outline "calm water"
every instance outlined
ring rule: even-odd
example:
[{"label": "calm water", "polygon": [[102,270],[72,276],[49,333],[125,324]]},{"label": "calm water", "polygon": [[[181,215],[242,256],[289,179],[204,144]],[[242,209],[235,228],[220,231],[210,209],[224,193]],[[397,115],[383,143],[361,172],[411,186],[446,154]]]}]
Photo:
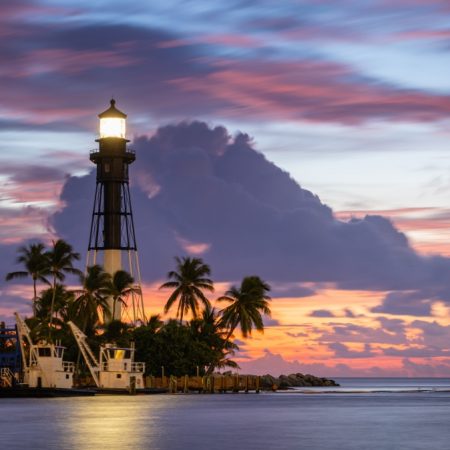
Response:
[{"label": "calm water", "polygon": [[[343,393],[303,393],[200,395],[171,395],[124,397],[107,396],[65,399],[0,399],[0,449],[47,449],[70,450],[98,449],[211,450],[282,449],[382,450],[387,449],[400,450],[450,449],[450,391],[450,380],[361,380],[341,379]],[[379,391],[380,387],[391,391],[381,392],[349,393],[346,389],[362,389]],[[414,392],[402,392],[405,387]]]}]

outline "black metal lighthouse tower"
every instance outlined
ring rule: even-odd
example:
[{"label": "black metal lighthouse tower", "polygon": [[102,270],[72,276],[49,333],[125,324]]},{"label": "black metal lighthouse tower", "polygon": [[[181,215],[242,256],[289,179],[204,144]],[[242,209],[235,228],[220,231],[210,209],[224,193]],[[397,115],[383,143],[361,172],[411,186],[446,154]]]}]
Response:
[{"label": "black metal lighthouse tower", "polygon": [[[100,122],[100,137],[95,141],[99,143],[99,148],[90,152],[90,159],[97,167],[96,186],[90,231],[87,261],[87,265],[103,263],[105,271],[112,275],[119,270],[126,270],[135,278],[139,293],[131,294],[133,321],[145,319],[145,315],[142,295],[140,287],[141,281],[129,186],[129,165],[135,161],[135,153],[127,148],[126,129],[126,119],[127,115],[116,108],[114,99],[112,99],[109,108],[98,115]],[[121,305],[110,298],[110,311],[114,311],[114,320],[122,319]]]}]

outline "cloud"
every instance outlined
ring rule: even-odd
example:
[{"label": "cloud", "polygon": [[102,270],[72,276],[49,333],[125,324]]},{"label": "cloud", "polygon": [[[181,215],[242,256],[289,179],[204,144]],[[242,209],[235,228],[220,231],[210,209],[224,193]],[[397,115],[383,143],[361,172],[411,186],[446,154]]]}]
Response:
[{"label": "cloud", "polygon": [[326,318],[337,317],[331,311],[323,309],[319,310],[316,310],[312,311],[309,315],[309,317],[313,317]]},{"label": "cloud", "polygon": [[306,363],[296,360],[289,361],[283,358],[282,355],[265,350],[264,356],[250,361],[238,361],[241,368],[240,373],[257,374],[262,375],[268,373],[278,377],[280,374],[301,373],[311,373],[317,376],[326,377],[397,377],[402,376],[406,373],[411,377],[427,377],[431,376],[440,377],[446,377],[450,368],[450,360],[435,361],[429,358],[425,364],[415,362],[408,358],[402,359],[401,364],[385,368],[386,367],[371,366],[364,368],[352,367],[346,364],[341,364]]},{"label": "cloud", "polygon": [[305,332],[299,332],[295,333],[291,332],[286,332],[285,334],[290,337],[296,338],[301,337],[309,337],[309,334]]},{"label": "cloud", "polygon": [[441,325],[436,321],[430,322],[422,320],[416,320],[411,323],[411,327],[416,329],[420,331],[420,335],[417,339],[417,342],[422,345],[427,347],[434,348],[432,347],[438,348],[449,349],[450,335],[450,325]]},{"label": "cloud", "polygon": [[331,122],[355,125],[371,119],[420,122],[438,121],[446,118],[450,112],[447,96],[435,95],[413,90],[404,89],[394,85],[380,84],[377,80],[364,78],[347,65],[316,60],[307,60],[295,62],[241,61],[220,60],[216,64],[216,68],[201,78],[186,77],[174,80],[175,85],[186,93],[196,92],[222,103],[222,114],[232,117],[250,115],[257,120],[275,118],[286,120],[299,120],[315,122]]},{"label": "cloud", "polygon": [[263,356],[250,361],[239,361],[240,369],[240,373],[249,373],[258,375],[269,374],[276,376],[283,374],[299,373],[312,373],[317,376],[345,376],[352,372],[351,368],[347,365],[341,364],[329,367],[327,365],[319,363],[307,364],[301,363],[297,360],[291,361],[286,360],[279,354],[273,353],[266,349]]},{"label": "cloud", "polygon": [[411,361],[408,357],[403,360],[402,366],[403,372],[408,374],[409,377],[447,377],[450,366],[448,359],[443,361],[437,362],[432,360],[431,358],[426,360],[425,362],[417,362]]},{"label": "cloud", "polygon": [[438,297],[434,296],[429,297],[422,291],[406,291],[402,292],[392,292],[388,293],[381,304],[371,309],[372,312],[377,313],[383,313],[395,315],[427,316],[431,315],[431,308],[433,301],[437,300]]},{"label": "cloud", "polygon": [[392,348],[383,348],[382,353],[386,356],[400,356],[410,358],[426,358],[435,357],[450,356],[450,351],[440,348],[429,348],[413,347],[404,349]]},{"label": "cloud", "polygon": [[353,318],[357,317],[353,312],[351,309],[347,308],[345,308],[344,311],[344,316],[348,318]]},{"label": "cloud", "polygon": [[271,282],[271,290],[270,294],[272,298],[283,297],[283,298],[290,297],[300,298],[313,296],[315,294],[315,290],[311,286],[305,285],[301,283],[289,282],[277,283],[279,282]]},{"label": "cloud", "polygon": [[328,344],[328,348],[334,352],[334,357],[337,358],[349,359],[360,358],[370,358],[376,355],[375,354],[372,349],[371,345],[367,343],[364,346],[364,350],[361,351],[351,350],[347,346],[339,342],[335,342]]},{"label": "cloud", "polygon": [[0,321],[4,321],[8,324],[16,323],[11,313],[16,311],[24,315],[31,314],[31,300],[33,296],[31,279],[19,279],[16,281],[5,282],[6,273],[18,270],[22,270],[22,268],[14,264],[17,254],[17,245],[0,244],[1,257],[0,260]]},{"label": "cloud", "polygon": [[[183,122],[159,128],[151,138],[141,137],[134,140],[133,147],[137,153],[137,160],[131,168],[132,192],[138,242],[142,259],[143,276],[146,281],[161,279],[172,266],[174,256],[184,254],[190,249],[185,243],[202,244],[202,256],[212,266],[214,279],[221,281],[237,281],[247,275],[257,274],[277,286],[288,283],[301,288],[307,283],[333,283],[337,288],[391,291],[376,312],[404,312],[406,308],[418,314],[429,314],[430,301],[440,300],[450,303],[449,259],[441,257],[422,257],[413,250],[404,234],[398,231],[390,221],[382,216],[368,215],[364,218],[341,221],[335,218],[331,209],[322,203],[318,197],[302,187],[283,171],[254,149],[252,140],[245,133],[233,136],[222,126],[211,127],[201,122]],[[75,244],[78,250],[86,248],[95,181],[93,173],[83,177],[70,177],[65,183],[60,200],[66,207],[54,215],[51,222],[58,233]]]},{"label": "cloud", "polygon": [[385,344],[406,345],[414,341],[406,337],[406,326],[403,322],[399,322],[395,327],[392,323],[385,327],[383,325],[379,327],[367,326],[351,323],[327,323],[332,329],[324,331],[322,328],[315,328],[314,331],[320,335],[318,339],[322,342],[333,343],[354,343],[377,344]]},{"label": "cloud", "polygon": [[405,329],[406,323],[404,320],[400,319],[394,319],[382,317],[378,317],[377,319],[383,329],[389,332],[398,333],[398,332],[402,332],[403,333]]},{"label": "cloud", "polygon": [[[25,124],[52,125],[55,130],[67,129],[68,124],[89,129],[92,125],[92,114],[105,99],[105,92],[128,100],[128,107],[135,109],[134,117],[157,114],[161,117],[211,112],[215,101],[197,101],[194,96],[188,94],[181,96],[179,90],[169,82],[174,78],[197,76],[212,70],[200,57],[195,48],[159,48],[159,43],[175,38],[171,32],[123,24],[111,25],[78,22],[66,23],[64,27],[46,22],[42,24],[37,20],[22,24],[27,33],[6,41],[0,50],[0,56],[8,60],[9,64],[0,68],[0,78],[3,87],[2,106],[6,121],[16,117],[15,127]],[[147,107],[149,103],[153,105],[150,112]]]},{"label": "cloud", "polygon": [[[12,126],[43,124],[59,130],[72,126],[87,128],[92,127],[91,112],[97,108],[107,92],[126,99],[139,123],[150,120],[153,116],[177,118],[211,115],[249,121],[268,119],[353,124],[375,120],[398,121],[442,121],[450,114],[448,96],[407,89],[399,85],[382,83],[376,78],[369,78],[348,64],[299,50],[294,59],[271,46],[271,36],[263,38],[231,29],[224,33],[204,32],[194,36],[158,27],[139,26],[134,23],[108,24],[95,21],[66,21],[63,28],[55,21],[26,20],[26,16],[10,14],[5,34],[25,30],[12,39],[5,40],[0,56],[9,62],[0,69],[2,88],[2,106],[6,112],[0,119],[9,120],[15,116]],[[357,35],[359,41],[367,31],[303,21],[277,37],[287,42],[301,38],[354,39]],[[72,11],[54,7],[50,12],[64,19]],[[224,48],[250,51],[243,59],[232,52],[224,52]],[[25,8],[37,7],[30,2],[21,2]],[[267,19],[284,22],[286,18],[271,18],[266,12]]]},{"label": "cloud", "polygon": [[264,315],[263,318],[264,327],[275,327],[280,325],[280,321],[271,317]]},{"label": "cloud", "polygon": [[[47,239],[49,234],[48,223],[48,210],[32,206],[27,206],[20,208],[8,208],[0,207],[0,243],[18,245],[27,240],[31,234],[37,238]],[[0,247],[2,255],[10,252],[5,248]]]},{"label": "cloud", "polygon": [[0,169],[0,174],[4,175],[8,175],[10,180],[16,183],[42,183],[60,181],[66,176],[66,172],[57,167],[53,167],[33,164],[32,165],[26,164],[13,164],[3,163]]}]

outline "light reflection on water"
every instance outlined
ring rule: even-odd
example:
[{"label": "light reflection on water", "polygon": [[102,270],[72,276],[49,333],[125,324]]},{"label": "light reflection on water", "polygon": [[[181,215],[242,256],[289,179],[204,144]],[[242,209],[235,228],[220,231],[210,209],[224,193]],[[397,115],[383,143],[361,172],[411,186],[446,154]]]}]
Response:
[{"label": "light reflection on water", "polygon": [[423,392],[418,393],[350,394],[320,394],[316,395],[292,393],[280,394],[170,395],[148,396],[104,396],[84,398],[35,399],[0,399],[0,449],[23,449],[94,450],[98,449],[125,450],[249,450],[258,449],[295,450],[299,449],[312,450],[448,450],[450,439],[450,393]]},{"label": "light reflection on water", "polygon": [[88,450],[105,448],[113,450],[153,448],[152,439],[155,432],[155,424],[157,412],[161,408],[161,404],[157,402],[150,402],[138,401],[134,398],[126,397],[103,396],[98,398],[79,399],[75,400],[66,421],[61,424],[61,434],[64,438],[64,448],[75,448],[81,450]]}]

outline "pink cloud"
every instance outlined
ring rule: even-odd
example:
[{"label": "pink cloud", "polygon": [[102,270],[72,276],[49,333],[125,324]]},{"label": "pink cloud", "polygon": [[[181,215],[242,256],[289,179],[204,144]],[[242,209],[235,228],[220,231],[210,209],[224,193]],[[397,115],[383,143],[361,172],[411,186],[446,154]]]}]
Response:
[{"label": "pink cloud", "polygon": [[396,34],[397,37],[402,38],[406,40],[446,40],[450,39],[450,29],[440,29],[435,30],[412,30],[403,32]]},{"label": "pink cloud", "polygon": [[362,81],[349,67],[337,64],[312,61],[264,63],[260,61],[244,62],[221,61],[215,61],[215,71],[201,78],[182,78],[174,79],[170,82],[183,91],[201,93],[222,102],[222,114],[229,116],[245,116],[250,119],[275,117],[286,120],[303,120],[325,122],[337,122],[353,124],[372,118],[407,121],[430,121],[442,119],[450,114],[450,102],[448,96],[433,95],[409,90],[401,90]]},{"label": "pink cloud", "polygon": [[12,209],[2,209],[0,217],[0,243],[5,244],[18,244],[31,237],[36,238],[43,238],[48,237],[49,231],[47,223],[48,219],[48,211],[42,209],[31,207],[24,207],[26,208]]},{"label": "pink cloud", "polygon": [[197,255],[201,255],[205,253],[210,249],[211,245],[207,243],[195,242],[190,241],[181,237],[182,236],[176,236],[177,241],[178,241],[184,250],[190,254]]},{"label": "pink cloud", "polygon": [[407,207],[403,208],[378,210],[355,210],[341,211],[334,213],[338,219],[347,221],[353,218],[362,218],[368,215],[381,215],[390,218],[401,231],[407,233],[413,247],[418,251],[425,254],[437,254],[446,255],[450,254],[450,246],[447,239],[450,226],[450,211],[444,208],[432,207]]},{"label": "pink cloud", "polygon": [[446,358],[438,358],[434,359],[426,358],[398,358],[397,361],[383,362],[381,360],[379,365],[371,365],[363,367],[359,367],[355,365],[350,366],[346,364],[337,362],[323,363],[307,363],[296,360],[291,360],[285,359],[282,355],[265,350],[264,355],[251,361],[242,360],[238,362],[241,368],[240,372],[263,375],[269,373],[276,376],[282,374],[299,373],[311,373],[317,376],[326,377],[347,377],[351,376],[364,377],[397,377],[401,376],[418,377],[422,376],[447,377],[450,369],[450,359]]},{"label": "pink cloud", "polygon": [[77,50],[56,48],[50,49],[40,49],[26,55],[20,60],[18,66],[22,68],[15,75],[27,77],[52,72],[62,72],[66,74],[74,74],[92,70],[98,67],[105,68],[116,68],[128,66],[137,63],[138,59],[131,56],[121,49],[109,50]]}]

